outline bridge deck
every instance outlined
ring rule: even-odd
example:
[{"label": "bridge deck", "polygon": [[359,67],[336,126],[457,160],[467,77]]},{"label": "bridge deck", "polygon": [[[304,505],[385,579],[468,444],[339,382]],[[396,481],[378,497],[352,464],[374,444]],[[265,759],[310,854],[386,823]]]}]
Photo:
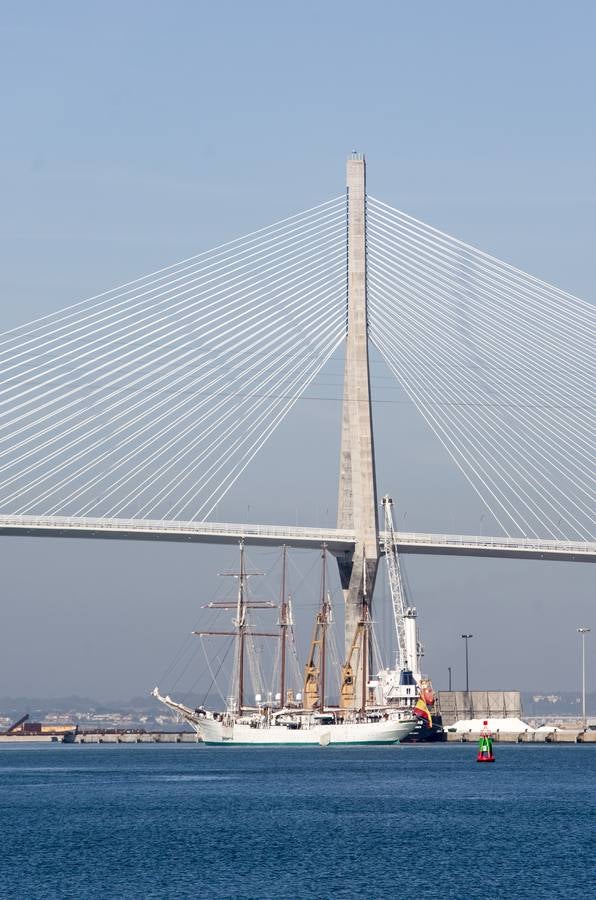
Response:
[{"label": "bridge deck", "polygon": [[[20,516],[0,515],[0,535],[47,537],[78,537],[131,540],[158,540],[226,544],[234,544],[243,538],[247,544],[265,546],[289,546],[306,549],[319,549],[324,542],[333,554],[348,551],[354,547],[354,534],[346,530],[289,526],[174,521],[44,516]],[[596,542],[580,542],[480,536],[466,536],[396,532],[396,547],[399,553],[418,554],[544,559],[579,562],[596,562]]]}]

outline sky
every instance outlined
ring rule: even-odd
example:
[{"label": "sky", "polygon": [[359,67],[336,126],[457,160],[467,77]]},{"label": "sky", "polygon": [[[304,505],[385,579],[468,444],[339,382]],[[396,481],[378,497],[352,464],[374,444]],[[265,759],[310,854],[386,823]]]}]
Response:
[{"label": "sky", "polygon": [[[110,2],[16,3],[4,9],[0,39],[0,327],[4,330],[338,195],[344,190],[345,159],[353,148],[367,153],[369,191],[377,197],[593,303],[594,279],[596,123],[594,109],[596,7],[590,0],[509,2],[337,2]],[[216,572],[235,563],[231,549],[181,545],[3,538],[0,542],[3,594],[0,636],[0,696],[88,696],[123,699],[147,692],[170,664],[216,586]],[[426,648],[425,669],[443,689],[451,665],[455,687],[463,687],[464,654],[461,632],[471,632],[471,687],[571,691],[580,684],[577,625],[596,625],[594,566],[526,561],[409,557],[403,561]],[[227,498],[220,519],[330,525],[335,517],[340,405],[332,398],[322,402],[300,402]],[[388,383],[381,360],[372,354],[374,409],[379,491],[396,497],[398,526],[427,531],[487,532],[490,518],[416,413]],[[312,596],[296,613],[306,634]],[[594,638],[589,644],[589,679],[596,684]],[[255,564],[271,569],[273,556],[253,551]],[[385,622],[388,599],[380,587],[378,618]],[[315,562],[299,553],[295,565],[309,573]],[[326,377],[338,378],[341,358],[330,362]]]}]

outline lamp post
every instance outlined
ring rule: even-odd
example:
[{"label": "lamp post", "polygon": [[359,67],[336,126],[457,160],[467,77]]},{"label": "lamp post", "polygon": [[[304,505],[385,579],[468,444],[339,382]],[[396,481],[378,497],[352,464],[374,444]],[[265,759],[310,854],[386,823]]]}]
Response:
[{"label": "lamp post", "polygon": [[448,668],[448,689],[450,693],[452,689],[452,668],[450,665]]},{"label": "lamp post", "polygon": [[468,641],[474,636],[471,634],[462,634],[461,636],[465,641],[465,660],[466,682],[466,693],[469,692],[469,664],[468,645]]},{"label": "lamp post", "polygon": [[585,650],[585,642],[586,634],[591,632],[591,628],[583,626],[576,629],[581,636],[582,648],[582,720],[584,731],[587,727],[586,710],[586,673]]}]

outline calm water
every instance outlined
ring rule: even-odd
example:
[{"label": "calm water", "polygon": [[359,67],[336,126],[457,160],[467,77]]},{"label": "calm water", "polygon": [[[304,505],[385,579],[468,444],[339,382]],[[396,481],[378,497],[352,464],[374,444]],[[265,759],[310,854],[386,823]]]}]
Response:
[{"label": "calm water", "polygon": [[36,746],[0,748],[1,897],[154,898],[184,897],[291,898],[565,898],[590,896],[595,884],[596,746],[499,746],[495,765],[476,765],[473,745],[379,748],[221,749],[192,746]]}]

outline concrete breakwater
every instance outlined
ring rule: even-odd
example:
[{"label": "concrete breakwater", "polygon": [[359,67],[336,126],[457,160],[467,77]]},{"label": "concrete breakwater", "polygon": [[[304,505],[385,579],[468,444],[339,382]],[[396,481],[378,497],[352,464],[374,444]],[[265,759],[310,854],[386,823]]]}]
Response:
[{"label": "concrete breakwater", "polygon": [[[577,743],[596,744],[596,731],[586,731],[567,729],[561,729],[548,732],[536,731],[516,733],[501,731],[492,733],[493,742],[504,743]],[[454,743],[474,743],[478,741],[480,734],[471,732],[461,733],[447,731],[447,742]]]},{"label": "concrete breakwater", "polygon": [[78,731],[70,742],[85,744],[124,744],[157,743],[167,744],[182,743],[197,743],[200,739],[196,733],[185,731],[181,732],[143,731]]},{"label": "concrete breakwater", "polygon": [[196,743],[200,740],[196,734],[188,731],[178,732],[147,731],[89,730],[84,732],[74,728],[72,731],[59,734],[0,734],[0,744],[38,743],[119,744],[161,743],[165,744],[182,743]]},{"label": "concrete breakwater", "polygon": [[[67,737],[48,736],[12,736],[0,735],[0,743],[66,743],[89,744],[186,744],[201,743],[200,737],[190,732],[108,732],[90,731],[77,733]],[[584,732],[566,729],[547,733],[541,732],[516,733],[500,732],[493,733],[493,739],[496,743],[521,744],[568,744],[572,743],[596,745],[596,731],[588,731]],[[481,735],[472,732],[464,733],[446,732],[447,743],[476,743]]]},{"label": "concrete breakwater", "polygon": [[[107,731],[82,731],[74,736],[74,743],[118,744],[161,743],[165,744],[182,743],[198,743],[202,741],[196,733],[185,731],[181,732]],[[551,732],[536,732],[532,731],[519,733],[502,731],[493,732],[493,740],[498,743],[588,743],[596,745],[596,730],[558,729]],[[480,735],[474,732],[462,733],[454,733],[447,731],[447,743],[475,743]]]}]

